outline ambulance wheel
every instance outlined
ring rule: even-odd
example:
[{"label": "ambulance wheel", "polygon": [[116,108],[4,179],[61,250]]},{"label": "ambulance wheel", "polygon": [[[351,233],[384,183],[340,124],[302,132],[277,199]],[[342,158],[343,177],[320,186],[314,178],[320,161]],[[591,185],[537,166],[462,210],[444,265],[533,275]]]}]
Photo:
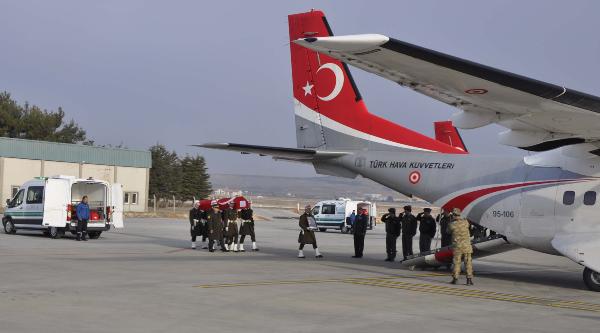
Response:
[{"label": "ambulance wheel", "polygon": [[57,239],[61,238],[64,234],[64,230],[61,229],[63,228],[53,227],[49,227],[48,230],[48,236],[53,239]]},{"label": "ambulance wheel", "polygon": [[600,292],[600,273],[592,270],[586,267],[583,272],[583,278],[585,283],[588,288],[589,289],[593,291]]},{"label": "ambulance wheel", "polygon": [[319,228],[319,231],[322,232],[326,232],[327,229],[325,228]]},{"label": "ambulance wheel", "polygon": [[8,219],[4,224],[4,230],[6,234],[14,234],[16,233],[16,229],[12,221],[13,220]]},{"label": "ambulance wheel", "polygon": [[93,232],[89,232],[88,235],[90,239],[98,239],[100,236],[102,232],[100,231],[91,231]]}]

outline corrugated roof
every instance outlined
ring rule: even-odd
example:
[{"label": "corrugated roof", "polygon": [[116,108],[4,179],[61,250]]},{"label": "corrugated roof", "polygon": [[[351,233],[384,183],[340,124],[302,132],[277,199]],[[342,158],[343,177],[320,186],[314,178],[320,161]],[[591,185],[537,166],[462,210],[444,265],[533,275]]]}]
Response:
[{"label": "corrugated roof", "polygon": [[0,157],[6,157],[28,159],[78,163],[108,165],[149,168],[151,167],[151,153],[148,151],[114,148],[108,148],[75,144],[59,143],[0,137]]}]

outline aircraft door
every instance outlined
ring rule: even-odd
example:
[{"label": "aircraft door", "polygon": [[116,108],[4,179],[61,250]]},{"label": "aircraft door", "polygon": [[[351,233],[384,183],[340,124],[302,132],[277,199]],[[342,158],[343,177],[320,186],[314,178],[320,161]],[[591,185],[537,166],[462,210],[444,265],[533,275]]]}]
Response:
[{"label": "aircraft door", "polygon": [[[557,189],[557,185],[552,184],[526,185],[521,192],[521,205],[519,218],[520,222],[522,236],[526,238],[552,238],[556,231],[556,224],[554,214]],[[560,175],[561,169],[536,167],[527,174],[525,182],[534,182],[543,179],[559,179]]]}]

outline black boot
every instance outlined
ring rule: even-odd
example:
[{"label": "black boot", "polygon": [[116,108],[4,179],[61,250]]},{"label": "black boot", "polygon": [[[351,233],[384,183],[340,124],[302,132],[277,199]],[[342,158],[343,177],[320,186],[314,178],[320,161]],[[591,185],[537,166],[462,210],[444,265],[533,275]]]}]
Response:
[{"label": "black boot", "polygon": [[467,280],[466,285],[470,285],[470,286],[474,285],[472,279],[473,278],[467,278]]},{"label": "black boot", "polygon": [[457,284],[458,279],[454,277],[453,277],[451,282],[449,283],[452,284]]},{"label": "black boot", "polygon": [[81,233],[77,233],[76,239],[77,241],[81,241]]},{"label": "black boot", "polygon": [[88,233],[84,232],[82,234],[82,239],[83,241],[87,241],[88,240],[87,238],[87,234]]}]

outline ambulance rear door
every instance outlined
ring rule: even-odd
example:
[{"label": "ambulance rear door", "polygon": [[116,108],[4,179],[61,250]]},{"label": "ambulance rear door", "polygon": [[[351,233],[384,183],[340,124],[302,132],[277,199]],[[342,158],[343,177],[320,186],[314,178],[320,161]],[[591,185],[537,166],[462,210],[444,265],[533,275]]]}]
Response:
[{"label": "ambulance rear door", "polygon": [[43,226],[54,227],[65,227],[67,223],[67,216],[68,206],[70,202],[70,189],[71,185],[69,179],[52,178],[46,179],[43,198]]}]

